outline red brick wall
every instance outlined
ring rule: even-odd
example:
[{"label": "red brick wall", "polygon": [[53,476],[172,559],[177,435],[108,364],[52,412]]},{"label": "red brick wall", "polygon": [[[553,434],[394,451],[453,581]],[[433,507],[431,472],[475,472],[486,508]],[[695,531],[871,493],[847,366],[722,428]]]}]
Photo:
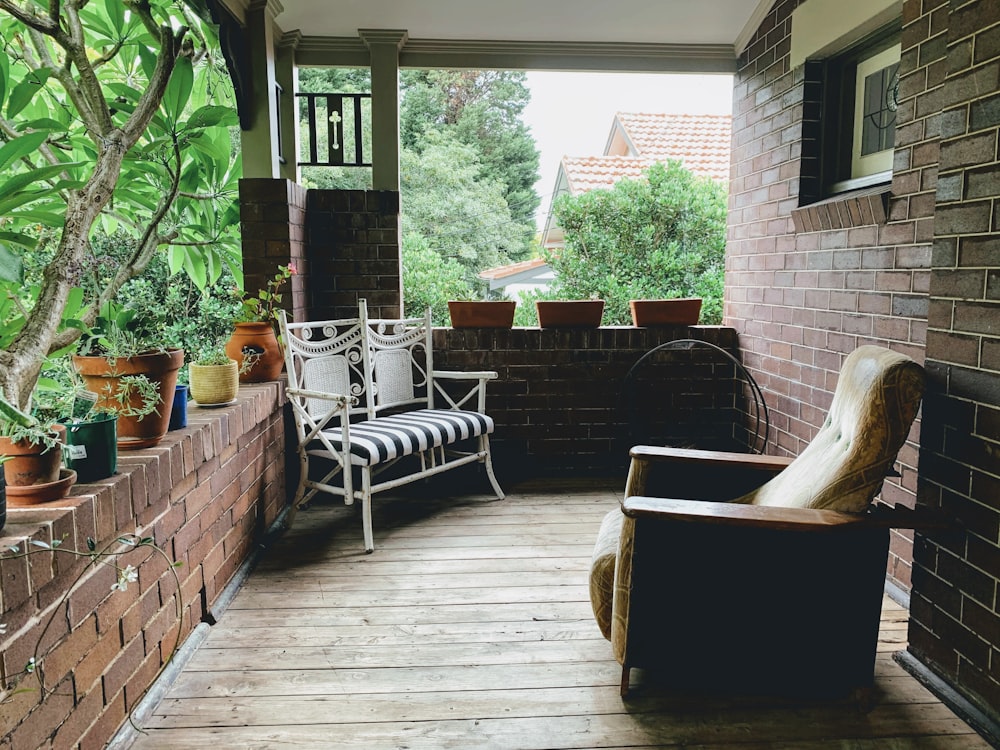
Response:
[{"label": "red brick wall", "polygon": [[[27,692],[0,694],[0,747],[22,750],[77,747],[104,748],[157,674],[180,632],[182,639],[195,627],[286,503],[282,396],[279,383],[242,387],[237,405],[221,409],[190,409],[188,428],[169,433],[158,447],[120,454],[118,475],[93,484],[76,485],[68,499],[29,509],[9,508],[6,528],[0,533],[0,619],[7,626],[5,635],[0,635],[1,684],[27,688]],[[179,626],[176,616],[177,590],[166,563],[138,549],[119,559],[138,568],[138,580],[122,592],[110,591],[117,574],[108,566],[91,567],[63,553],[41,552],[28,560],[11,558],[10,547],[32,548],[31,541],[62,540],[62,548],[86,551],[89,537],[101,548],[126,532],[150,537],[182,566],[178,570],[184,615]],[[39,659],[47,687],[57,691],[41,702],[33,676],[19,677],[43,632]],[[82,580],[64,603],[62,597],[81,570]]]},{"label": "red brick wall", "polygon": [[[820,116],[818,66],[809,64],[789,69],[791,14],[798,1],[777,2],[741,59],[734,92],[733,152],[726,282],[726,323],[738,329],[745,362],[762,384],[774,421],[772,453],[797,454],[818,430],[828,408],[844,356],[860,345],[873,342],[905,353],[922,363],[924,359],[940,118],[933,104],[943,84],[941,13],[947,13],[947,0],[906,2],[895,166],[891,193],[800,207],[801,199],[815,195],[815,123]],[[882,498],[891,503],[914,504],[917,482],[919,423],[898,457],[903,478],[886,482]],[[904,589],[910,586],[912,545],[908,534],[894,534],[888,573]]]},{"label": "red brick wall", "polygon": [[[1000,245],[997,238],[1000,189],[997,143],[1000,136],[1000,4],[987,0],[952,3],[930,19],[947,51],[944,84],[934,104],[940,108],[940,155],[926,365],[933,385],[924,407],[921,501],[941,508],[961,525],[961,531],[920,537],[915,548],[909,650],[996,720],[1000,717],[1000,537]],[[912,25],[924,28],[925,16],[915,17]]]}]

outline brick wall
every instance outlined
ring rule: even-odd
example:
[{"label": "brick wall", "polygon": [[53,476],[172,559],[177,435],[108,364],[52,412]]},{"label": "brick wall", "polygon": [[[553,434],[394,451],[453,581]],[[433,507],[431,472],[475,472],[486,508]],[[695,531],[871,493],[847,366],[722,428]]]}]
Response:
[{"label": "brick wall", "polygon": [[778,430],[774,449],[796,453],[819,425],[844,355],[860,343],[875,342],[907,353],[925,364],[930,379],[921,418],[901,456],[903,479],[886,485],[885,500],[938,506],[958,522],[954,532],[893,538],[889,576],[904,588],[912,584],[909,653],[995,722],[1000,716],[1000,494],[1000,464],[997,459],[1000,394],[998,197],[1000,193],[1000,4],[986,0],[906,0],[902,5],[901,80],[892,186],[853,199],[815,201],[816,122],[821,115],[816,64],[788,69],[790,15],[797,1],[777,2],[742,59],[734,96],[734,156],[730,211],[726,322],[738,329],[746,360],[766,387]]},{"label": "brick wall", "polygon": [[391,191],[334,190],[309,190],[308,195],[307,225],[308,253],[312,270],[311,320],[356,317],[358,298],[367,298],[370,317],[398,318],[401,314],[402,286],[399,225],[399,193]]},{"label": "brick wall", "polygon": [[[940,116],[934,104],[943,83],[942,13],[947,14],[947,0],[905,3],[896,157],[891,191],[871,191],[848,199],[805,204],[817,194],[816,136],[822,101],[818,65],[789,66],[791,15],[797,0],[777,2],[742,56],[734,90],[733,154],[727,258],[725,322],[738,330],[745,363],[763,386],[774,424],[771,452],[797,455],[817,431],[829,405],[843,358],[860,344],[875,343],[906,353],[920,362],[924,361]],[[891,503],[914,505],[917,481],[919,421],[899,456],[902,478],[886,482],[882,498]],[[895,532],[888,575],[903,588],[910,587],[912,544],[909,534]]]},{"label": "brick wall", "polygon": [[655,434],[663,443],[735,449],[744,436],[733,434],[733,425],[745,422],[735,411],[743,403],[742,381],[734,381],[734,372],[718,354],[706,349],[655,356],[634,371],[628,383],[625,377],[644,354],[670,340],[691,337],[713,343],[735,355],[736,333],[727,327],[664,328],[605,327],[593,330],[567,330],[520,328],[508,330],[440,328],[434,331],[434,368],[444,370],[496,370],[499,377],[488,385],[487,410],[496,421],[496,432],[491,441],[497,473],[501,480],[523,476],[586,472],[624,475],[630,445],[654,440],[652,430],[672,428],[672,435]]},{"label": "brick wall", "polygon": [[[31,509],[9,508],[7,525],[0,535],[0,608],[7,635],[0,635],[1,684],[28,690],[0,695],[0,747],[11,750],[78,747],[104,748],[156,675],[180,633],[182,640],[197,625],[286,503],[284,469],[283,398],[278,383],[242,387],[237,404],[221,409],[190,409],[188,428],[169,433],[157,447],[120,454],[118,474],[98,483],[74,486],[71,497]],[[10,547],[33,548],[30,542],[62,540],[62,548],[86,551],[89,537],[101,548],[126,532],[150,537],[182,566],[178,570],[183,616],[179,625],[176,614],[178,591],[166,562],[139,549],[119,559],[138,568],[138,581],[120,593],[110,590],[117,574],[108,566],[90,566],[63,553],[42,552],[26,560],[10,558]],[[42,634],[39,662],[47,687],[56,691],[41,702],[33,676],[19,677]],[[62,597],[79,573],[84,574],[65,602]]]},{"label": "brick wall", "polygon": [[937,46],[947,49],[945,83],[935,103],[944,112],[940,120],[940,155],[926,363],[933,387],[924,407],[921,468],[921,502],[940,507],[962,525],[963,531],[919,538],[915,550],[909,650],[996,720],[1000,720],[1000,534],[1000,282],[1000,245],[997,238],[1000,185],[997,144],[1000,133],[1000,4],[984,0],[941,6],[942,19],[913,14],[912,24],[922,30],[928,25],[939,30]]}]

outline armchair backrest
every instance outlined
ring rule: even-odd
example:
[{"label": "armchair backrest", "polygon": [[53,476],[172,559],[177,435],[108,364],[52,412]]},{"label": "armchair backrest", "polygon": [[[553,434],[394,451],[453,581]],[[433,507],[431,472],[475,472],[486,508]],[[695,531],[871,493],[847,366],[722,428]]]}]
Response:
[{"label": "armchair backrest", "polygon": [[924,386],[924,369],[907,356],[881,347],[867,345],[858,348],[845,359],[828,415],[817,435],[794,461],[772,480],[736,501],[751,504],[863,512],[880,490],[884,480],[907,436],[920,404]]},{"label": "armchair backrest", "polygon": [[360,300],[360,310],[364,323],[369,328],[367,334],[370,381],[370,396],[368,402],[369,418],[375,418],[380,412],[406,407],[433,408],[433,375],[432,328],[430,308],[422,317],[395,319],[368,319],[364,300]]}]

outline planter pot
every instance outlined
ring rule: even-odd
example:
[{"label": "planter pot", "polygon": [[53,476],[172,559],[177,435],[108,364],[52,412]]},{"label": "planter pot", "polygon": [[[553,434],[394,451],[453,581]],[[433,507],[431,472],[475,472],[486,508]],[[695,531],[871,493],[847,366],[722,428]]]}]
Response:
[{"label": "planter pot", "polygon": [[117,415],[105,414],[91,420],[66,424],[66,446],[64,450],[66,467],[77,472],[77,481],[82,482],[92,482],[112,476],[117,471]]},{"label": "planter pot", "polygon": [[10,507],[30,507],[38,504],[61,499],[67,496],[77,477],[76,471],[64,468],[60,470],[58,477],[55,481],[27,486],[17,486],[7,485],[7,499]]},{"label": "planter pot", "polygon": [[[12,487],[27,486],[50,483],[59,479],[59,472],[62,467],[62,451],[61,446],[48,450],[44,444],[32,444],[26,441],[14,442],[5,437],[0,437],[0,455],[9,457],[4,466],[8,494]],[[59,443],[65,443],[65,426],[55,423],[51,429],[58,434]]]},{"label": "planter pot", "polygon": [[191,396],[199,405],[217,405],[231,403],[236,397],[239,385],[239,376],[237,362],[230,360],[229,364],[221,365],[189,365]]},{"label": "planter pot", "polygon": [[[119,450],[132,450],[156,446],[166,434],[172,410],[178,372],[184,361],[183,351],[179,349],[114,359],[114,366],[104,357],[75,355],[72,362],[88,388],[99,396],[96,406],[99,410],[114,412],[116,402],[114,397],[120,388],[119,379],[125,375],[143,375],[155,384],[159,395],[157,410],[141,418],[119,414],[117,429],[118,434],[117,445]],[[139,400],[135,399],[134,406],[139,406]]]},{"label": "planter pot", "polygon": [[702,302],[702,298],[679,298],[659,300],[630,300],[630,308],[634,325],[640,327],[676,325],[697,325],[699,319]]},{"label": "planter pot", "polygon": [[453,328],[511,328],[513,324],[516,302],[512,301],[448,301],[448,308]]},{"label": "planter pot", "polygon": [[244,383],[271,381],[277,379],[283,367],[283,355],[271,324],[266,322],[253,322],[249,323],[236,323],[234,332],[225,347],[226,354],[236,362],[239,370],[243,369],[244,352],[253,353],[259,357],[249,371],[239,375],[239,381]]},{"label": "planter pot", "polygon": [[561,327],[578,328],[595,328],[600,326],[605,302],[601,300],[574,300],[570,301],[535,301],[540,327],[545,328]]},{"label": "planter pot", "polygon": [[178,430],[187,426],[187,405],[189,390],[188,385],[182,384],[176,384],[168,431]]}]

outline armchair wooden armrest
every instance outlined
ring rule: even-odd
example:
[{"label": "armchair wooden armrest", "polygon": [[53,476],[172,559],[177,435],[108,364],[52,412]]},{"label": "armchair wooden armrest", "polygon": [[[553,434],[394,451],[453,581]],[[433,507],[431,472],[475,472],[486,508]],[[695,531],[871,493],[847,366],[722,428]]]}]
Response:
[{"label": "armchair wooden armrest", "polygon": [[623,509],[625,516],[636,519],[651,518],[687,523],[701,523],[745,527],[759,527],[787,531],[804,531],[869,528],[897,528],[948,529],[952,526],[945,518],[927,509],[912,510],[901,506],[874,506],[870,512],[861,514],[824,510],[753,505],[637,496],[625,498]]},{"label": "armchair wooden armrest", "polygon": [[693,498],[708,500],[730,500],[740,496],[765,483],[791,463],[794,458],[717,451],[638,445],[630,450],[631,461],[625,492],[626,497],[651,494],[649,490],[650,475],[655,467],[659,467],[658,473],[664,476],[657,484],[666,488],[658,493],[680,499]]}]

